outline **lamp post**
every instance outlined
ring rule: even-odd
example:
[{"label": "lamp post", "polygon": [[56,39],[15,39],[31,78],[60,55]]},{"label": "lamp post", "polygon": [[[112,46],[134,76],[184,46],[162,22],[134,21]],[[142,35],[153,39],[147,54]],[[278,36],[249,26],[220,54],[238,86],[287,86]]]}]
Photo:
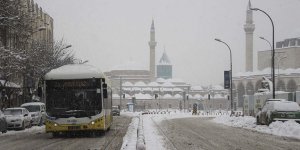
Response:
[{"label": "lamp post", "polygon": [[[269,44],[270,48],[271,52],[272,50],[273,49],[271,44],[270,41],[263,37],[258,37],[261,39],[265,41]],[[271,66],[271,78],[273,78],[273,70],[272,72],[273,68]],[[272,53],[273,55],[273,52]]]},{"label": "lamp post", "polygon": [[230,52],[230,93],[231,107],[231,113],[233,110],[233,105],[232,90],[232,81],[233,83],[232,78],[232,53],[230,48],[228,44],[221,40],[216,38],[215,40],[224,44],[227,46]]},{"label": "lamp post", "polygon": [[272,72],[271,70],[273,86],[272,89],[272,96],[274,100],[275,98],[275,76],[274,61],[274,57],[275,55],[274,44],[275,46],[274,41],[274,25],[273,21],[269,15],[264,11],[258,8],[250,8],[250,9],[255,11],[259,11],[265,14],[270,19],[272,26],[272,64],[271,62],[272,66],[272,70],[271,68]]},{"label": "lamp post", "polygon": [[279,72],[280,66],[280,62],[284,59],[288,57],[286,56],[282,56],[284,57],[278,57],[277,60],[278,65],[277,63],[278,67],[278,82],[279,80],[279,76],[280,76]]}]

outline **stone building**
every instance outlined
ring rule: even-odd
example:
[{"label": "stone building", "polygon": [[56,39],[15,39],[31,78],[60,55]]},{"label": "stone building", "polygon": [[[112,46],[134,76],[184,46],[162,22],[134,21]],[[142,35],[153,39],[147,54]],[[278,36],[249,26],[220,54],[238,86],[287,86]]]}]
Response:
[{"label": "stone building", "polygon": [[[172,64],[165,51],[164,52],[157,65],[155,67],[155,46],[156,48],[154,20],[152,20],[150,31],[150,39],[149,43],[150,51],[150,66],[149,70],[144,66],[142,66],[138,63],[131,61],[114,67],[104,74],[111,80],[113,91],[113,105],[120,105],[125,109],[127,103],[134,103],[137,109],[165,109],[172,108],[191,109],[194,103],[198,104],[199,108],[204,109],[228,109],[227,90],[220,86],[213,86],[204,88],[200,86],[192,86],[180,79],[173,78],[172,71]],[[208,94],[211,94],[211,100],[208,101]]]},{"label": "stone building", "polygon": [[[0,40],[5,48],[18,48],[25,49],[29,47],[34,42],[43,43],[51,46],[53,43],[53,18],[42,10],[43,9],[37,5],[33,0],[21,0],[17,1],[8,1],[13,4],[8,3],[6,4],[14,5],[14,8],[11,10],[16,13],[12,14],[2,14],[5,15],[0,21],[2,25],[0,27]],[[10,9],[9,7],[5,9]],[[5,1],[7,0],[3,0],[3,2]],[[22,24],[18,25],[15,24]],[[5,5],[2,6],[5,7]]]},{"label": "stone building", "polygon": [[[289,38],[291,39],[286,39],[282,41],[280,41],[276,43],[275,56],[275,66],[276,70],[281,69],[288,69],[290,68],[295,69],[300,68],[300,38]],[[268,68],[270,68],[271,64],[271,50],[266,50],[264,51],[259,51],[258,54],[258,70],[262,70]]]},{"label": "stone building", "polygon": [[[42,8],[36,3],[32,0],[1,0],[0,5],[0,47],[6,50],[12,50],[11,54],[18,55],[20,58],[19,54],[26,54],[26,51],[33,50],[38,46],[42,46],[46,48],[51,48],[53,45],[53,18],[42,10]],[[5,90],[10,100],[8,103],[8,106],[19,106],[25,98],[20,95],[26,95],[24,91],[31,92],[30,88],[34,86],[34,83],[32,78],[32,74],[26,70],[26,75],[23,70],[18,72],[17,68],[10,73],[10,68],[6,66],[6,70],[4,69],[0,70],[0,89],[1,91]],[[2,59],[1,57],[0,61],[1,65],[6,64],[9,59]],[[6,82],[11,83],[6,85],[5,84]]]}]

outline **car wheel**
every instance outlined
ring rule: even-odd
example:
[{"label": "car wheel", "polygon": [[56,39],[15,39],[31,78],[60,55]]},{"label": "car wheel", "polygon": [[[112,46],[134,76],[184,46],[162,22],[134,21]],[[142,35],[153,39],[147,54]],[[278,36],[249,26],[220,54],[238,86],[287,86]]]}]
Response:
[{"label": "car wheel", "polygon": [[7,132],[7,129],[4,130],[0,132],[5,133]]},{"label": "car wheel", "polygon": [[261,123],[259,121],[259,117],[257,117],[256,120],[256,125],[261,125]]},{"label": "car wheel", "polygon": [[25,128],[25,124],[23,120],[21,130],[24,130]]},{"label": "car wheel", "polygon": [[41,118],[38,125],[41,126],[43,125],[43,119]]},{"label": "car wheel", "polygon": [[266,117],[266,124],[268,127],[271,123],[272,121],[268,118],[270,117]]}]

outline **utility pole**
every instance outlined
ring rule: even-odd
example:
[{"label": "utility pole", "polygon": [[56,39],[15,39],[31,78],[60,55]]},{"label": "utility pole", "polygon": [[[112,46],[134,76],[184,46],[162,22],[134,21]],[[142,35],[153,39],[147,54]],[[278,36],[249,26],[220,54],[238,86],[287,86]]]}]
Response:
[{"label": "utility pole", "polygon": [[122,77],[120,75],[120,94],[119,92],[120,97],[120,101],[119,102],[120,106],[120,110],[122,110],[122,101],[121,103],[122,95]]}]

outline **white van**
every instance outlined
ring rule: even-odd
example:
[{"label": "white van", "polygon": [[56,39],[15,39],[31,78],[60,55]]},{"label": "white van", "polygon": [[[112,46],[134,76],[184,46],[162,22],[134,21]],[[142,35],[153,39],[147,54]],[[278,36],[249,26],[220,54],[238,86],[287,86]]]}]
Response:
[{"label": "white van", "polygon": [[32,125],[40,125],[40,126],[44,124],[46,117],[46,108],[44,103],[38,102],[28,102],[30,103],[25,103],[21,105],[21,107],[26,108],[29,112],[29,113],[32,118]]}]

